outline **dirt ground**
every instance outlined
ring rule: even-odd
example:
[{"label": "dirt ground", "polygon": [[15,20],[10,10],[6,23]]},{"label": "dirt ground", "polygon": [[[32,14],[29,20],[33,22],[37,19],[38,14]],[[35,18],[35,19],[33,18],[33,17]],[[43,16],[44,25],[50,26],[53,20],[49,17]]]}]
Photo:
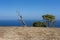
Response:
[{"label": "dirt ground", "polygon": [[0,40],[60,40],[60,28],[48,28],[36,27],[0,27]]}]

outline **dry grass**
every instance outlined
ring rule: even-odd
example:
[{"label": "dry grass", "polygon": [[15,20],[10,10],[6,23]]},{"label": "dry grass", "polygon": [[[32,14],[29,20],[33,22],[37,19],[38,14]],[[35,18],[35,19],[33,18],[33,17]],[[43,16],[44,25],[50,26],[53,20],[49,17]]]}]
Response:
[{"label": "dry grass", "polygon": [[0,27],[0,40],[60,40],[60,28],[47,28],[35,27]]}]

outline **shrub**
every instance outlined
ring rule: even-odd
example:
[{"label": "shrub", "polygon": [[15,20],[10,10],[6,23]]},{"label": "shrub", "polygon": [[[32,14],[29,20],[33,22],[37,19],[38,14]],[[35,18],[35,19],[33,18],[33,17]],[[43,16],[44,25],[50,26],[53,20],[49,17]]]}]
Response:
[{"label": "shrub", "polygon": [[34,22],[33,25],[33,27],[46,27],[46,23],[42,22]]}]

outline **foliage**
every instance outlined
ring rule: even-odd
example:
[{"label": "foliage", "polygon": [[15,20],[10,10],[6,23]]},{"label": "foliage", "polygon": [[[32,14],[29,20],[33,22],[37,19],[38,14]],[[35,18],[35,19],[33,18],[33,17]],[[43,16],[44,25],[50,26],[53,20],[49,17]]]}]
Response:
[{"label": "foliage", "polygon": [[34,22],[33,25],[35,27],[46,27],[46,23],[42,22]]},{"label": "foliage", "polygon": [[55,17],[55,16],[48,14],[44,15],[42,17],[45,21],[46,19],[46,25],[49,21],[51,24],[52,27],[54,25]]}]

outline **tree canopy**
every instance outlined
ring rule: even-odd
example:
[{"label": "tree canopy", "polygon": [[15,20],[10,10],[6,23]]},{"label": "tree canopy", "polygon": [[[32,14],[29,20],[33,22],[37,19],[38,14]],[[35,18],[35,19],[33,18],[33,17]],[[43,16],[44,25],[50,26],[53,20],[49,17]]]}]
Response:
[{"label": "tree canopy", "polygon": [[52,27],[55,21],[55,16],[48,14],[47,14],[42,16],[43,20],[46,20],[46,23],[51,22],[51,25]]}]

